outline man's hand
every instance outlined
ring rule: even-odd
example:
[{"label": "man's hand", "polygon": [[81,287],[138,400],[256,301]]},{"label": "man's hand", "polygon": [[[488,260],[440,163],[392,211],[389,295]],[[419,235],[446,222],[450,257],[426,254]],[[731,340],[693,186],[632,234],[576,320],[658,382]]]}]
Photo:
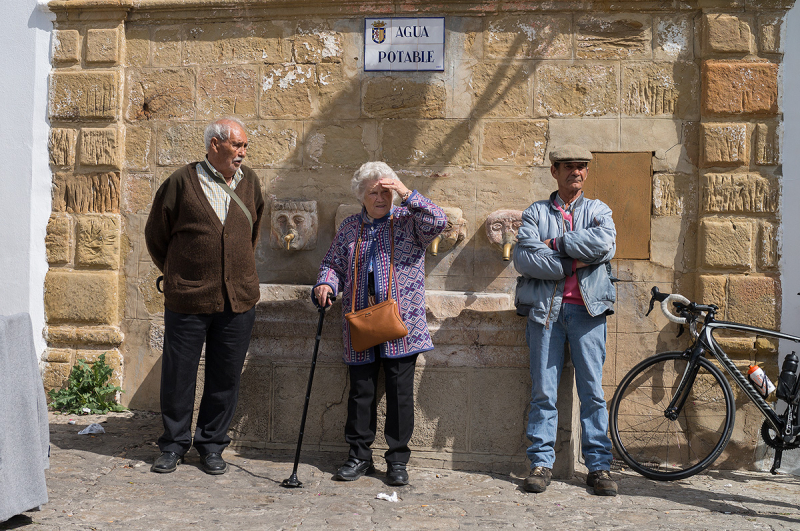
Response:
[{"label": "man's hand", "polygon": [[324,308],[332,305],[332,303],[328,297],[332,295],[333,293],[332,289],[326,284],[322,284],[314,288],[314,295],[319,305]]},{"label": "man's hand", "polygon": [[584,263],[579,260],[576,260],[576,268],[580,268],[587,267],[589,264]]},{"label": "man's hand", "polygon": [[542,242],[548,247],[548,248],[553,249],[552,243],[552,239],[547,239]]}]

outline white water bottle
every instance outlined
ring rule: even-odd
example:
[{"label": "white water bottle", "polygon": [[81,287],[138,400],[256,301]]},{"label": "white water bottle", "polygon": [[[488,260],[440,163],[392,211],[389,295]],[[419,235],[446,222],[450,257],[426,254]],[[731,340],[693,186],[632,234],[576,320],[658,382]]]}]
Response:
[{"label": "white water bottle", "polygon": [[761,368],[757,366],[751,365],[748,371],[748,377],[760,394],[765,398],[771,394],[776,388],[775,386]]}]

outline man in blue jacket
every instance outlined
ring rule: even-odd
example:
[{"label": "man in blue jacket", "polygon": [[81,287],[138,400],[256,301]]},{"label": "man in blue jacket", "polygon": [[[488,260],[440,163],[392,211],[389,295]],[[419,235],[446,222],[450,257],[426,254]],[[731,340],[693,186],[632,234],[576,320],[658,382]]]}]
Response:
[{"label": "man in blue jacket", "polygon": [[514,265],[519,274],[515,302],[519,314],[527,316],[526,338],[530,351],[530,366],[532,393],[527,431],[531,444],[527,451],[532,470],[522,486],[527,492],[543,492],[550,483],[555,455],[557,420],[557,390],[564,362],[565,343],[569,342],[580,404],[580,417],[582,429],[581,448],[589,472],[587,483],[597,495],[616,496],[617,486],[610,476],[611,444],[608,434],[608,416],[602,386],[602,372],[605,359],[606,316],[612,313],[615,294],[609,261],[614,257],[616,232],[610,208],[599,200],[585,198],[582,189],[587,176],[587,166],[592,157],[591,152],[579,146],[567,145],[550,151],[551,173],[559,187],[547,200],[537,201],[524,211],[514,254]]}]

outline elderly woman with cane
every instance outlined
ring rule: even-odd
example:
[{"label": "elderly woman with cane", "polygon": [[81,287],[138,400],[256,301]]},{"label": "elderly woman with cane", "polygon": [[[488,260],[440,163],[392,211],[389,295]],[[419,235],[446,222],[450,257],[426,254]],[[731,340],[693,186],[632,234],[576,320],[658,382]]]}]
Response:
[{"label": "elderly woman with cane", "polygon": [[[424,257],[427,246],[444,229],[447,220],[443,210],[416,191],[409,190],[388,165],[382,162],[367,162],[356,171],[350,185],[362,206],[361,213],[345,218],[321,264],[313,295],[317,305],[329,304],[328,295],[341,295],[345,318],[343,323],[344,361],[349,367],[350,386],[344,439],[350,445],[349,458],[336,472],[334,479],[350,482],[374,471],[371,446],[376,436],[377,418],[377,380],[380,367],[384,367],[386,396],[386,415],[384,433],[388,448],[385,455],[389,485],[405,485],[409,482],[406,466],[410,456],[409,442],[414,428],[414,374],[417,354],[434,349],[426,322]],[[398,196],[402,201],[398,207],[393,204]]]}]

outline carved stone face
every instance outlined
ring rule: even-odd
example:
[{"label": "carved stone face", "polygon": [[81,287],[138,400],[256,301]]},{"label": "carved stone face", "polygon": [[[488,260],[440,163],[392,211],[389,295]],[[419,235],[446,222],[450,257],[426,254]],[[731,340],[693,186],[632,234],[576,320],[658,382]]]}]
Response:
[{"label": "carved stone face", "polygon": [[489,215],[485,223],[486,233],[490,242],[496,245],[501,245],[515,241],[517,233],[522,223],[521,219],[522,211],[516,210],[497,210]]},{"label": "carved stone face", "polygon": [[448,220],[445,228],[441,234],[442,237],[438,245],[438,251],[443,252],[454,248],[457,244],[465,239],[467,234],[467,220],[463,217],[463,213],[461,209],[453,207],[442,207]]},{"label": "carved stone face", "polygon": [[317,201],[276,200],[272,202],[271,217],[270,245],[272,249],[296,250],[312,250],[316,247],[318,227]]}]

